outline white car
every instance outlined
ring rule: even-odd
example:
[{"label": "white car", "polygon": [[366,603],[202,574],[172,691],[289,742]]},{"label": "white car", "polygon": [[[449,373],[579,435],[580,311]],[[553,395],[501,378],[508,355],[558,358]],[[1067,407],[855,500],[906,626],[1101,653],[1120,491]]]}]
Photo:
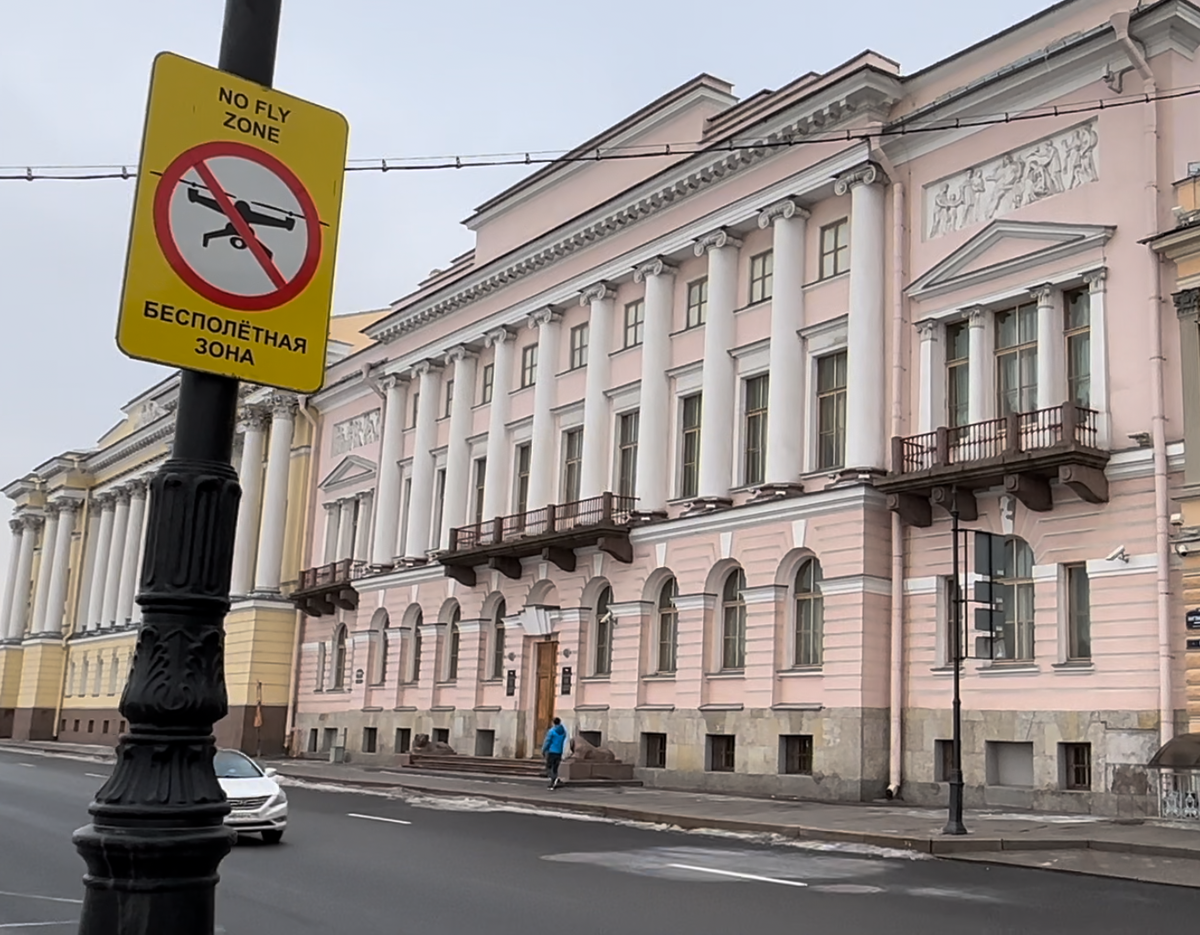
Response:
[{"label": "white car", "polygon": [[280,842],[287,824],[288,807],[286,794],[275,780],[276,771],[270,768],[263,770],[250,758],[237,750],[219,750],[214,757],[215,774],[232,810],[224,822],[239,833],[260,833],[265,844],[276,844]]}]

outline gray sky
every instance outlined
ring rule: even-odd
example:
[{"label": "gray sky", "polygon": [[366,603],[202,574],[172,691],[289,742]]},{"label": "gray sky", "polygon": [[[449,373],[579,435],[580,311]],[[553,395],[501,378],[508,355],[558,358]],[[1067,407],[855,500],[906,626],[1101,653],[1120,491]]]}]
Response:
[{"label": "gray sky", "polygon": [[[959,0],[857,0],[845,4],[803,0],[608,0],[600,4],[481,0],[422,4],[364,0],[285,0],[275,84],[282,90],[342,111],[350,122],[350,157],[364,158],[568,149],[701,71],[732,82],[741,97],[841,63],[868,47],[899,61],[908,74],[1048,6],[1047,0],[965,5]],[[169,371],[122,357],[113,340],[133,191],[132,181],[16,182],[0,182],[0,308],[4,324],[0,483],[5,483],[65,449],[88,447],[118,419],[119,406]],[[135,163],[152,57],[163,49],[215,64],[223,0],[6,0],[0,39],[0,166]],[[409,291],[419,278],[471,246],[470,234],[457,223],[475,206],[522,174],[522,169],[487,169],[351,174],[346,185],[334,312],[376,308]],[[0,569],[8,553],[8,534],[0,529]]]}]

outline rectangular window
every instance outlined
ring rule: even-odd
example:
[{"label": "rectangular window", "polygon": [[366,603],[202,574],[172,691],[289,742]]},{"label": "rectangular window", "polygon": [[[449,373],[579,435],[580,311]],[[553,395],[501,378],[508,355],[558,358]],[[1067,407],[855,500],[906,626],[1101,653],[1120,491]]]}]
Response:
[{"label": "rectangular window", "polygon": [[455,382],[452,378],[445,381],[445,401],[443,417],[448,418],[451,414]]},{"label": "rectangular window", "polygon": [[693,328],[705,323],[706,318],[708,295],[708,281],[706,277],[689,283],[687,289],[687,302],[685,328]]},{"label": "rectangular window", "polygon": [[333,749],[337,742],[338,729],[332,727],[324,729],[322,737],[322,747],[321,752],[328,753]]},{"label": "rectangular window", "polygon": [[397,728],[395,732],[395,753],[400,754],[409,752],[411,745],[411,739],[412,733],[411,728],[403,727],[405,728]]},{"label": "rectangular window", "polygon": [[1091,751],[1091,743],[1062,743],[1060,747],[1060,757],[1062,781],[1062,788],[1073,791],[1090,791],[1092,786]]},{"label": "rectangular window", "polygon": [[666,733],[642,733],[643,765],[648,768],[666,769],[666,757],[667,737]]},{"label": "rectangular window", "polygon": [[435,743],[440,743],[449,744],[449,736],[450,732],[448,728],[435,728],[433,731],[433,739]]},{"label": "rectangular window", "polygon": [[486,404],[491,402],[493,397],[494,379],[495,369],[494,364],[490,363],[483,366],[481,386],[481,403]]},{"label": "rectangular window", "polygon": [[522,349],[521,389],[535,385],[538,361],[538,344],[530,344]]},{"label": "rectangular window", "polygon": [[768,376],[764,374],[745,381],[745,413],[743,430],[744,434],[744,485],[751,486],[761,484],[764,479],[767,435],[768,393]]},{"label": "rectangular window", "polygon": [[363,727],[362,748],[363,753],[372,754],[377,751],[377,728],[373,727]]},{"label": "rectangular window", "polygon": [[412,481],[411,476],[405,478],[403,487],[400,538],[400,554],[405,554],[407,543],[407,535],[408,519],[411,505]]},{"label": "rectangular window", "polygon": [[1012,413],[1034,412],[1038,405],[1037,368],[1037,304],[1029,303],[1012,309],[995,313],[995,330],[997,397],[997,410],[1000,417]]},{"label": "rectangular window", "polygon": [[750,258],[750,284],[749,303],[754,304],[771,298],[773,293],[773,251],[769,250]]},{"label": "rectangular window", "polygon": [[[954,575],[941,576],[943,605],[940,611],[944,637],[942,665],[949,667],[955,665],[954,639],[956,602],[961,599],[961,591]],[[971,625],[967,618],[967,605],[959,603],[958,611],[962,616],[958,623],[959,651],[958,658],[959,666],[968,656],[968,633],[971,629]]]},{"label": "rectangular window", "polygon": [[582,451],[583,429],[578,428],[563,432],[563,458],[562,495],[564,503],[574,503],[580,499],[581,485]]},{"label": "rectangular window", "polygon": [[638,300],[626,305],[624,311],[624,339],[623,348],[629,348],[643,344],[643,338],[645,315],[645,304],[643,300]]},{"label": "rectangular window", "polygon": [[708,749],[707,764],[709,771],[720,772],[733,772],[735,768],[735,737],[731,735],[707,735],[707,742]]},{"label": "rectangular window", "polygon": [[946,359],[947,377],[946,394],[948,423],[951,428],[966,425],[969,419],[969,323],[964,321],[946,325]]},{"label": "rectangular window", "polygon": [[953,740],[940,739],[935,741],[934,776],[934,782],[949,782],[954,769]]},{"label": "rectangular window", "polygon": [[1091,660],[1090,622],[1090,585],[1086,565],[1081,563],[1066,566],[1068,644],[1067,659],[1072,660]]},{"label": "rectangular window", "polygon": [[420,398],[420,394],[418,391],[414,391],[412,395],[411,412],[411,420],[410,427],[415,427],[417,423]]},{"label": "rectangular window", "polygon": [[619,496],[632,497],[636,496],[636,475],[640,412],[635,410],[618,416],[618,461],[617,492]]},{"label": "rectangular window", "polygon": [[822,227],[820,233],[821,254],[820,261],[820,279],[826,279],[844,273],[849,269],[849,219],[841,219],[835,223]]},{"label": "rectangular window", "polygon": [[308,740],[306,750],[309,753],[314,753],[318,752],[320,731],[316,728],[311,728],[308,733]]},{"label": "rectangular window", "polygon": [[494,756],[495,744],[495,729],[480,729],[476,731],[475,740],[475,756],[480,757],[490,757]]},{"label": "rectangular window", "polygon": [[1034,785],[1033,762],[1033,742],[985,741],[986,779],[987,784],[1028,788]]},{"label": "rectangular window", "polygon": [[589,324],[585,323],[572,328],[569,333],[570,341],[570,360],[569,369],[574,370],[584,367],[587,363],[590,329]]},{"label": "rectangular window", "polygon": [[102,723],[102,734],[108,734],[109,732],[110,721],[105,719]]},{"label": "rectangular window", "polygon": [[479,525],[483,520],[487,458],[475,459],[474,470],[474,522]]},{"label": "rectangular window", "polygon": [[435,494],[431,540],[434,548],[439,548],[441,544],[441,535],[444,512],[446,485],[446,468],[441,468],[437,470],[435,482]]},{"label": "rectangular window", "polygon": [[847,353],[843,351],[818,359],[817,374],[818,469],[840,468],[844,462],[846,431],[846,407]]},{"label": "rectangular window", "polygon": [[813,735],[780,735],[780,772],[787,774],[811,775],[813,771]]},{"label": "rectangular window", "polygon": [[525,513],[528,507],[530,465],[531,461],[531,445],[527,443],[518,446],[516,450],[516,480],[514,512],[520,514]]},{"label": "rectangular window", "polygon": [[689,498],[697,496],[698,492],[700,449],[701,414],[701,394],[696,394],[682,399],[681,466],[680,497]]},{"label": "rectangular window", "polygon": [[1090,290],[1078,289],[1065,293],[1064,302],[1068,392],[1068,399],[1081,407],[1090,408]]}]

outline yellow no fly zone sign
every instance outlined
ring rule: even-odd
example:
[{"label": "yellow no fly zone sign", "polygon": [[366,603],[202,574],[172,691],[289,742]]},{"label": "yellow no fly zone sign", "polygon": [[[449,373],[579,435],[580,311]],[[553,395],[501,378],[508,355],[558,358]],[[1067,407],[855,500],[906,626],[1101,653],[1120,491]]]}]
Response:
[{"label": "yellow no fly zone sign", "polygon": [[323,377],[348,129],[343,115],[170,53],[161,53],[154,61],[117,335],[120,350],[133,357],[302,392],[319,390]]}]

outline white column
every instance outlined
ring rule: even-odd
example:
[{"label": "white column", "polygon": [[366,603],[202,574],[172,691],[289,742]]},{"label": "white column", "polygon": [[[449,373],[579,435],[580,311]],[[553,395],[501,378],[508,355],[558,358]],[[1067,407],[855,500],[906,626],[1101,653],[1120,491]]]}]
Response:
[{"label": "white column", "polygon": [[[580,297],[580,305],[590,305],[584,411],[584,425],[580,493],[582,499],[598,498],[609,488],[608,479],[610,463],[608,457],[609,421],[609,402],[606,394],[610,381],[610,353],[612,342],[615,291],[606,283],[599,283],[583,291]],[[539,377],[541,365],[541,352],[539,348]]]},{"label": "white column", "polygon": [[242,454],[239,477],[242,493],[237,520],[231,584],[231,595],[244,596],[250,593],[253,585],[255,558],[260,519],[263,478],[263,456],[268,414],[258,407],[246,407],[242,417],[244,428]]},{"label": "white column", "polygon": [[773,249],[773,288],[769,360],[767,449],[765,471],[766,486],[782,490],[798,487],[803,468],[804,430],[803,407],[805,377],[804,348],[798,332],[805,324],[804,293],[807,219],[810,213],[790,199],[786,199],[762,211],[757,221],[762,230],[774,224]]},{"label": "white column", "polygon": [[10,611],[8,634],[8,640],[21,640],[25,633],[32,580],[33,555],[37,537],[37,531],[42,523],[42,517],[34,515],[22,516],[23,528],[21,537],[16,579]]},{"label": "white column", "polygon": [[356,561],[365,562],[369,560],[370,553],[369,549],[370,541],[373,493],[369,491],[358,494],[358,517],[351,558]]},{"label": "white column", "polygon": [[735,345],[734,311],[737,304],[737,278],[740,241],[723,229],[703,237],[694,247],[695,256],[708,256],[708,302],[704,341],[700,442],[699,499],[709,501],[728,501],[732,478],[734,417],[737,395],[735,362],[730,352]]},{"label": "white column", "polygon": [[69,576],[70,554],[78,502],[67,498],[54,504],[58,513],[58,520],[54,543],[54,550],[49,573],[49,583],[46,601],[46,610],[42,618],[41,632],[55,633],[62,632]]},{"label": "white column", "polygon": [[1031,291],[1037,302],[1037,377],[1038,383],[1036,404],[1039,409],[1060,405],[1066,397],[1066,383],[1062,364],[1064,356],[1063,317],[1059,304],[1060,291],[1051,285],[1045,284]]},{"label": "white column", "polygon": [[506,512],[512,454],[509,450],[507,425],[515,343],[513,334],[508,328],[499,328],[486,334],[486,342],[495,348],[492,397],[490,407],[486,454],[483,518],[489,520]]},{"label": "white column", "polygon": [[272,399],[272,417],[264,495],[263,514],[260,532],[254,591],[266,594],[277,594],[279,590],[287,509],[288,485],[294,417],[296,402],[294,396],[281,394]]},{"label": "white column", "polygon": [[59,521],[57,505],[47,503],[45,523],[40,552],[30,632],[35,634],[43,631],[53,562],[54,545]]},{"label": "white column", "polygon": [[647,513],[664,513],[667,507],[670,473],[667,456],[670,429],[670,390],[668,372],[671,365],[671,349],[670,334],[674,301],[674,268],[660,257],[639,266],[634,272],[634,282],[645,282],[645,317],[643,338],[636,481],[637,510]]},{"label": "white column", "polygon": [[112,535],[104,581],[104,594],[101,617],[101,626],[112,627],[117,623],[117,610],[122,567],[124,557],[130,506],[130,493],[128,489],[119,488],[115,491],[116,499],[112,529]]},{"label": "white column", "polygon": [[0,640],[7,639],[21,550],[22,536],[24,524],[20,518],[14,518],[9,521],[11,533],[10,551],[3,593],[3,600],[0,604]]},{"label": "white column", "polygon": [[991,313],[985,309],[976,307],[969,312],[969,332],[968,336],[969,366],[968,381],[969,385],[968,418],[971,423],[986,421],[995,417],[994,348],[994,336]]},{"label": "white column", "polygon": [[130,483],[130,504],[127,529],[125,536],[117,603],[116,624],[122,626],[131,623],[138,581],[138,562],[143,539],[147,490],[145,481],[137,480]]},{"label": "white column", "polygon": [[917,323],[919,342],[919,403],[917,433],[928,433],[946,423],[945,394],[946,379],[945,368],[944,329],[939,321],[927,319]]},{"label": "white column", "polygon": [[851,191],[849,298],[847,372],[847,435],[845,464],[848,470],[882,470],[886,468],[887,443],[885,438],[886,380],[884,297],[885,235],[884,196],[881,173],[874,164],[866,164],[840,177],[835,184],[835,191],[839,196]]},{"label": "white column", "polygon": [[100,507],[100,521],[95,543],[86,625],[87,629],[94,629],[100,626],[103,613],[103,606],[109,556],[111,549],[115,507],[115,496],[109,492],[96,497],[94,502]]},{"label": "white column", "polygon": [[460,345],[450,350],[446,356],[446,362],[454,365],[455,392],[451,407],[447,456],[441,547],[449,548],[451,530],[467,523],[471,462],[468,440],[471,433],[473,403],[476,383],[478,358],[470,349]]},{"label": "white column", "polygon": [[555,501],[554,482],[556,474],[558,441],[553,430],[553,408],[555,404],[556,376],[561,315],[554,309],[547,307],[530,316],[529,326],[538,328],[538,353],[534,400],[528,510],[532,511],[540,509]]},{"label": "white column", "polygon": [[1102,268],[1083,276],[1090,290],[1090,396],[1091,408],[1097,411],[1097,446],[1106,449],[1110,443],[1106,306],[1106,269]]},{"label": "white column", "polygon": [[415,431],[411,491],[405,553],[406,558],[424,561],[429,548],[434,492],[434,458],[432,451],[436,444],[436,427],[437,409],[440,401],[441,367],[432,361],[423,361],[413,368],[419,379],[419,397]]},{"label": "white column", "polygon": [[338,501],[339,511],[339,521],[336,550],[334,560],[340,561],[351,557],[353,550],[353,536],[356,502],[355,498],[343,498]]},{"label": "white column", "polygon": [[382,382],[385,393],[384,419],[375,507],[374,538],[371,556],[372,564],[380,567],[393,565],[396,556],[401,504],[401,474],[400,461],[403,456],[403,438],[407,397],[407,382],[397,374],[389,374]]}]

